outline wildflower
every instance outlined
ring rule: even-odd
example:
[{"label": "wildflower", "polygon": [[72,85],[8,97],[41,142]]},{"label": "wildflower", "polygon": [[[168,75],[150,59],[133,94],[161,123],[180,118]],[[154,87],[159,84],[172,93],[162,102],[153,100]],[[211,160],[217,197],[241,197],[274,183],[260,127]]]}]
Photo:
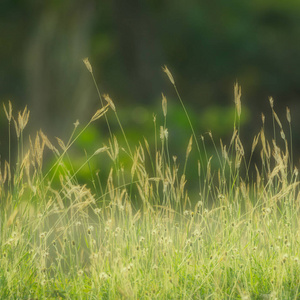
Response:
[{"label": "wildflower", "polygon": [[41,285],[44,286],[46,285],[46,280],[44,278],[41,282]]},{"label": "wildflower", "polygon": [[143,250],[142,248],[142,255],[143,257],[147,256],[148,251],[149,249],[148,248],[144,248]]},{"label": "wildflower", "polygon": [[201,234],[199,230],[197,229],[196,228],[192,235],[195,237],[199,237]]},{"label": "wildflower", "polygon": [[160,138],[161,140],[168,139],[168,129],[163,127],[164,126],[160,126]]},{"label": "wildflower", "polygon": [[101,212],[101,208],[95,208],[94,210],[95,214],[100,214]]},{"label": "wildflower", "polygon": [[90,255],[90,259],[93,260],[97,259],[98,257],[98,253],[93,253]]},{"label": "wildflower", "polygon": [[186,246],[189,246],[187,245],[192,246],[192,240],[191,239],[187,239],[186,242]]},{"label": "wildflower", "polygon": [[42,257],[46,257],[49,256],[49,252],[48,252],[45,250],[43,250],[41,254],[42,254]]},{"label": "wildflower", "polygon": [[78,270],[77,274],[78,276],[82,276],[84,272],[82,271],[84,270]]},{"label": "wildflower", "polygon": [[220,200],[224,200],[225,198],[226,197],[222,194],[218,194],[218,199]]},{"label": "wildflower", "polygon": [[198,208],[199,207],[203,206],[203,201],[198,201],[197,204]]},{"label": "wildflower", "polygon": [[42,239],[46,237],[46,232],[44,232],[40,234],[40,238]]},{"label": "wildflower", "polygon": [[101,272],[99,276],[100,280],[105,280],[109,279],[109,275],[107,273],[103,272]]},{"label": "wildflower", "polygon": [[93,226],[89,226],[87,232],[90,236],[91,232],[95,229],[94,228]]}]

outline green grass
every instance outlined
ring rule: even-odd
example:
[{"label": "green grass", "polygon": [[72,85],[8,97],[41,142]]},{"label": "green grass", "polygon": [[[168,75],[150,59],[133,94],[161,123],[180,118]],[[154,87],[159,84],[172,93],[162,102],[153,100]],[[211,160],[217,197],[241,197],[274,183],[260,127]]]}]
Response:
[{"label": "green grass", "polygon": [[[12,158],[1,164],[0,189],[0,299],[300,299],[300,268],[299,253],[300,229],[298,170],[294,168],[289,150],[292,146],[291,138],[287,139],[271,102],[274,131],[273,141],[265,140],[264,125],[258,135],[254,137],[252,149],[244,149],[241,141],[239,123],[241,112],[239,86],[235,86],[236,117],[231,142],[227,145],[216,145],[210,132],[208,141],[202,137],[198,138],[171,74],[166,67],[166,73],[174,86],[191,130],[184,161],[180,161],[170,154],[167,121],[167,99],[163,96],[163,124],[158,124],[155,119],[154,145],[149,145],[146,139],[134,146],[127,137],[112,100],[106,95],[107,106],[97,112],[81,130],[77,123],[68,142],[59,141],[56,147],[41,131],[31,140],[26,151],[23,133],[29,117],[27,108],[14,119],[10,103],[5,109],[9,125],[9,148],[11,139],[12,125],[16,128],[18,144],[16,165],[12,165]],[[92,156],[87,156],[83,165],[76,169],[70,151],[76,141],[92,123],[104,119],[111,135],[104,146],[100,140],[98,149]],[[198,193],[187,191],[186,186],[188,168],[194,168],[198,177]],[[93,170],[92,165],[96,159],[111,164],[105,179]],[[122,134],[118,141],[111,130],[108,110],[113,111]],[[51,152],[56,161],[49,167],[43,165],[43,156],[46,151]],[[83,182],[78,181],[80,170],[87,166],[90,170],[90,178]],[[206,145],[211,141],[216,151],[211,159],[206,151]],[[252,153],[260,153],[261,162],[254,166],[251,162]],[[93,77],[93,70],[86,59],[85,64]],[[291,118],[287,110],[287,118],[291,131]],[[216,159],[219,167],[215,168],[211,162]],[[195,162],[188,160],[192,157],[198,157]]]}]

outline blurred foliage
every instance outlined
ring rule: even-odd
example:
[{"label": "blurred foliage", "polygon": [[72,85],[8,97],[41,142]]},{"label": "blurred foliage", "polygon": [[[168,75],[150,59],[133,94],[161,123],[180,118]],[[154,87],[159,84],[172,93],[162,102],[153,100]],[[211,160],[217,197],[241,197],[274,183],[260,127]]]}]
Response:
[{"label": "blurred foliage", "polygon": [[[93,82],[82,63],[82,58],[89,56],[101,93],[108,92],[114,100],[126,131],[134,143],[147,135],[151,143],[153,133],[152,112],[159,113],[162,90],[166,95],[169,103],[168,126],[174,130],[170,132],[170,144],[175,135],[174,152],[182,151],[181,144],[185,147],[189,134],[188,124],[167,78],[161,71],[161,66],[167,64],[173,75],[199,136],[210,130],[218,137],[229,137],[232,131],[233,113],[233,84],[237,79],[242,87],[242,98],[245,141],[249,141],[249,134],[258,131],[261,125],[260,116],[261,110],[270,119],[271,113],[268,104],[268,96],[273,96],[279,117],[283,120],[285,116],[285,106],[289,106],[294,117],[300,113],[299,99],[300,57],[300,2],[295,0],[240,1],[236,0],[188,1],[173,0],[139,1],[135,0],[89,1],[77,0],[40,2],[35,0],[2,0],[0,6],[0,88],[2,101],[12,100],[15,108],[21,109],[27,104],[32,112],[30,120],[30,133],[42,127],[49,136],[69,137],[73,123],[78,117],[81,123],[85,123],[100,105]],[[105,126],[100,126],[85,133],[77,145],[90,151],[107,136]],[[1,113],[1,153],[6,158],[7,132]],[[300,129],[296,119],[293,127],[295,147],[300,145]]]}]

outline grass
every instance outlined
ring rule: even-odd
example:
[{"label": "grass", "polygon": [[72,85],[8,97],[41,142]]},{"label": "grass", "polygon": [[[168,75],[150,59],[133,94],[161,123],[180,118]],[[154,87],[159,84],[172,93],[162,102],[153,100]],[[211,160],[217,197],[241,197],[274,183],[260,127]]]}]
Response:
[{"label": "grass", "polygon": [[[235,85],[236,118],[230,143],[217,146],[210,132],[209,137],[216,151],[212,159],[205,150],[207,142],[202,136],[199,143],[191,121],[169,70],[165,66],[164,70],[174,87],[191,128],[191,137],[187,145],[185,160],[179,163],[176,157],[171,157],[168,145],[167,110],[167,98],[163,96],[162,105],[164,121],[160,127],[155,119],[155,147],[150,147],[146,139],[138,145],[132,145],[128,139],[119,119],[115,105],[108,95],[104,96],[105,104],[97,87],[102,106],[80,131],[78,122],[74,124],[74,131],[66,144],[58,138],[56,147],[40,130],[34,140],[29,139],[28,151],[24,145],[24,132],[29,116],[27,108],[14,119],[11,104],[4,107],[9,126],[9,149],[11,138],[11,126],[15,127],[18,141],[17,162],[13,166],[11,154],[8,162],[2,162],[0,178],[0,299],[7,299],[300,299],[300,266],[299,255],[300,229],[298,170],[294,168],[291,155],[292,139],[285,136],[283,127],[273,108],[274,104],[270,98],[275,136],[270,142],[265,138],[264,122],[261,130],[254,138],[252,148],[246,152],[240,139],[241,95],[240,86]],[[75,142],[90,124],[104,118],[110,133],[109,141],[87,158],[83,166],[75,170],[69,152]],[[94,159],[111,161],[111,168],[105,180],[91,170],[91,183],[79,183],[77,177],[82,167],[92,164]],[[197,194],[192,196],[186,188],[187,177],[186,170],[193,167],[197,170],[199,186]],[[109,124],[108,109],[113,111],[121,130],[123,139],[117,140]],[[43,167],[43,156],[46,151],[51,152],[56,162],[49,168]],[[260,164],[252,164],[251,160],[253,153],[260,153]],[[194,163],[188,161],[195,143],[197,159]],[[85,63],[96,84],[91,65],[86,58]],[[220,166],[216,169],[211,166],[215,156]],[[288,109],[287,118],[291,133],[291,117]]]}]

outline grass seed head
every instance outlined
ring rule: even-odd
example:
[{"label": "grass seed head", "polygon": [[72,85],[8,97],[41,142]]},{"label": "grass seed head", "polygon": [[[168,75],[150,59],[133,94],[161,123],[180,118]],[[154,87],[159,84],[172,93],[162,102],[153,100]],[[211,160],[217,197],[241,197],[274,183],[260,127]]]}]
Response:
[{"label": "grass seed head", "polygon": [[108,110],[109,104],[107,104],[107,105],[103,107],[100,109],[98,109],[91,119],[90,122],[94,122],[95,121],[104,115]]},{"label": "grass seed head", "polygon": [[262,112],[261,115],[261,117],[263,125],[264,125],[265,121],[265,116]]},{"label": "grass seed head", "polygon": [[170,81],[174,86],[175,84],[175,82],[173,77],[171,73],[167,67],[166,65],[161,69],[163,69],[163,73],[164,71],[167,75]]},{"label": "grass seed head", "polygon": [[83,59],[83,63],[84,63],[87,69],[90,73],[93,73],[92,67],[89,61],[88,57],[87,57]]},{"label": "grass seed head", "polygon": [[272,109],[273,109],[274,105],[274,101],[272,97],[269,97],[269,102]]},{"label": "grass seed head", "polygon": [[8,106],[8,112],[5,105],[3,102],[3,107],[7,118],[9,122],[11,122],[12,116],[12,107],[11,102],[9,99]]},{"label": "grass seed head", "polygon": [[288,122],[291,123],[291,117],[290,110],[287,106],[286,109],[286,117]]},{"label": "grass seed head", "polygon": [[164,116],[165,118],[167,114],[167,100],[165,96],[164,95],[163,93],[162,95],[162,108]]},{"label": "grass seed head", "polygon": [[193,134],[190,138],[186,152],[186,159],[187,159],[192,149],[193,138]]},{"label": "grass seed head", "polygon": [[234,86],[234,93],[235,103],[237,111],[238,116],[240,119],[241,111],[241,85],[240,87],[237,81]]},{"label": "grass seed head", "polygon": [[116,111],[116,109],[114,104],[112,100],[108,94],[104,94],[103,96],[105,100],[110,106],[115,113]]}]

